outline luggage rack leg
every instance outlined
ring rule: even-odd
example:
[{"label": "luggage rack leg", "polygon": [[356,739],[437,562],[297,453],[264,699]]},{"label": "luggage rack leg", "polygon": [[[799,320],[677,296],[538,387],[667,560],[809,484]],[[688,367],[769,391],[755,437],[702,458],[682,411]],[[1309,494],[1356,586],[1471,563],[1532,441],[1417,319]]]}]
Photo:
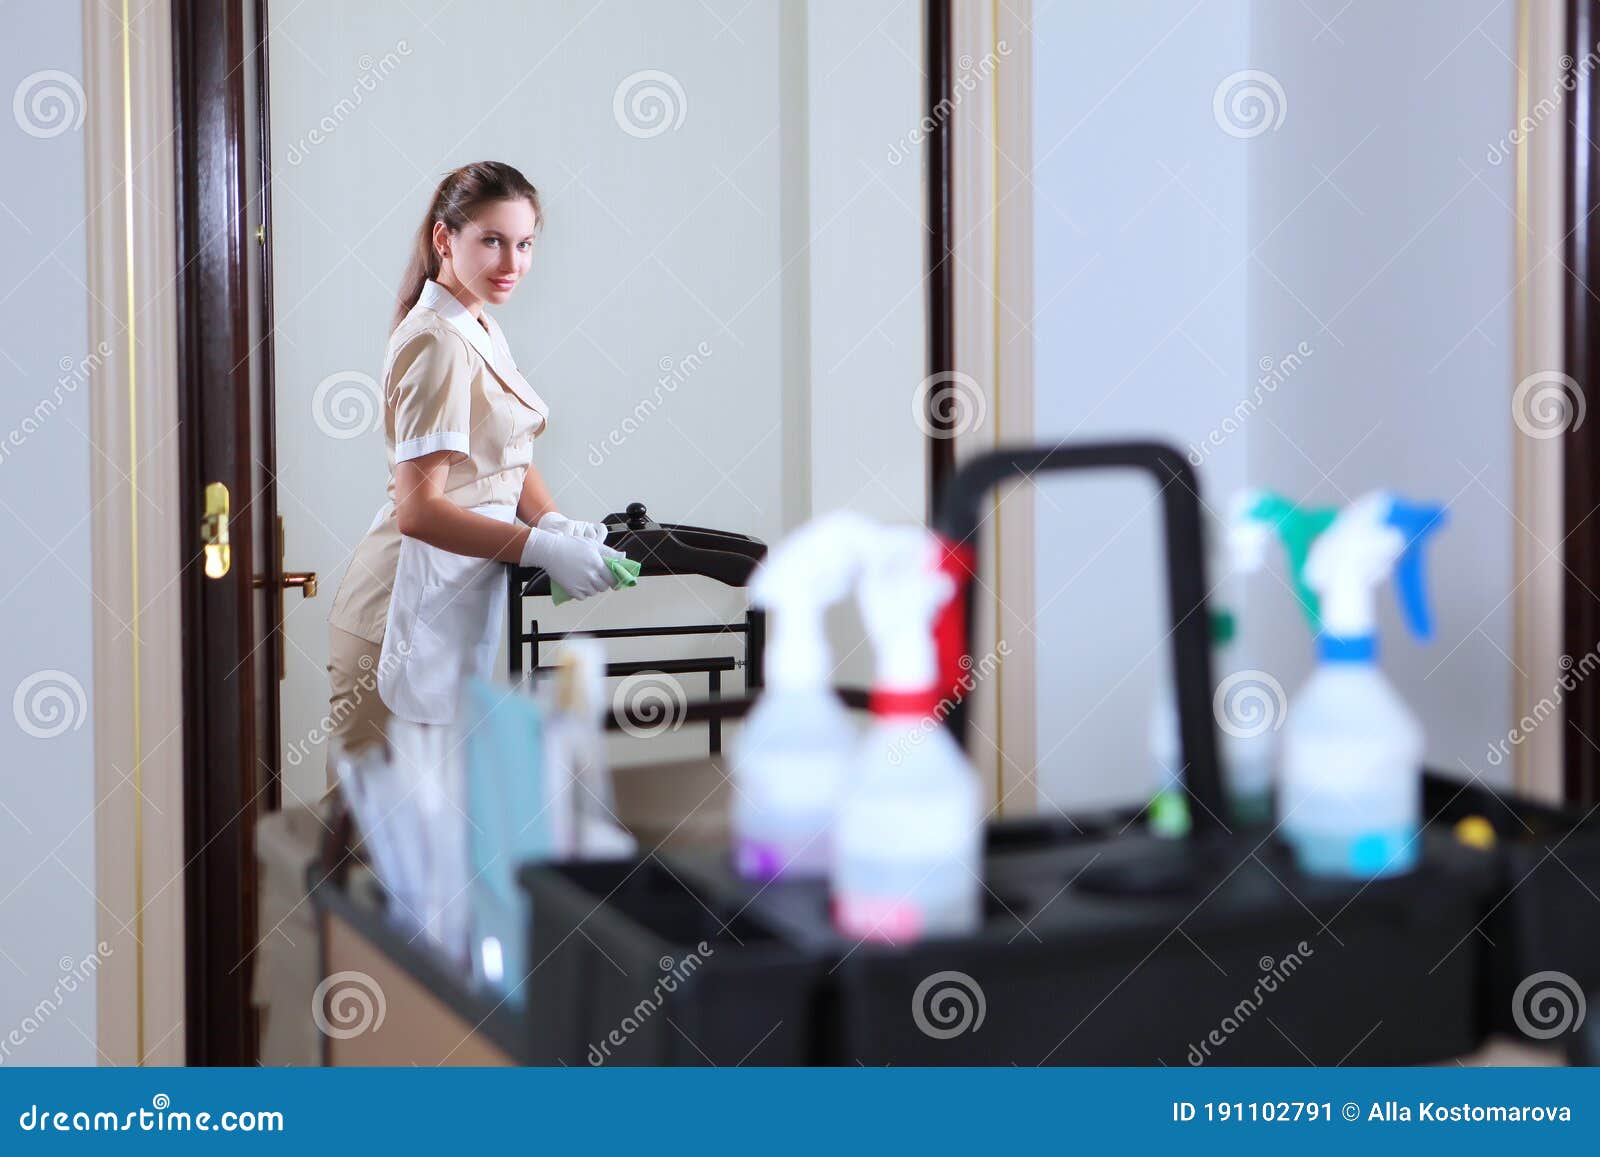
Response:
[{"label": "luggage rack leg", "polygon": [[[721,719],[718,715],[709,721],[709,753],[714,755],[721,753]],[[721,694],[721,671],[714,668],[708,671],[708,690],[709,698],[714,702],[720,700]]]}]

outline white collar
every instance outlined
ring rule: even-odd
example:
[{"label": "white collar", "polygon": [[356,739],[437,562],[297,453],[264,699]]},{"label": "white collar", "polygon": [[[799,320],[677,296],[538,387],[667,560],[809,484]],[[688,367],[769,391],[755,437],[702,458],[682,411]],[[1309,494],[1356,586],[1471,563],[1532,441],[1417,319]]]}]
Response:
[{"label": "white collar", "polygon": [[504,335],[492,317],[485,312],[482,316],[492,332],[486,332],[485,328],[455,296],[434,280],[426,279],[414,309],[426,309],[434,311],[460,332],[506,386],[528,406],[542,416],[548,415],[548,408],[543,400],[517,371]]},{"label": "white collar", "polygon": [[465,305],[449,291],[433,279],[426,279],[417,303],[419,307],[433,310],[461,332],[491,367],[498,367],[501,363],[490,335]]}]

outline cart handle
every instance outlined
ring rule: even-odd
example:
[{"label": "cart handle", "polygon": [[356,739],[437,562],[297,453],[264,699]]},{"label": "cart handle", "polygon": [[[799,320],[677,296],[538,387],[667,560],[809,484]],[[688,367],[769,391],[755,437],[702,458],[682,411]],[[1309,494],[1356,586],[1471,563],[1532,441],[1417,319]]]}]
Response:
[{"label": "cart handle", "polygon": [[[1221,817],[1226,814],[1211,701],[1214,685],[1206,609],[1206,579],[1197,478],[1188,460],[1172,446],[1154,442],[1069,443],[1052,447],[1001,447],[965,461],[941,488],[934,527],[945,541],[947,562],[958,580],[958,596],[951,604],[959,618],[951,631],[969,662],[973,649],[972,633],[976,550],[989,492],[1010,479],[1074,470],[1135,469],[1151,474],[1161,494],[1169,611],[1173,638],[1184,786],[1199,806],[1191,808],[1191,835],[1211,835],[1225,830]],[[966,704],[958,699],[945,718],[955,740],[965,748],[967,739]]]}]

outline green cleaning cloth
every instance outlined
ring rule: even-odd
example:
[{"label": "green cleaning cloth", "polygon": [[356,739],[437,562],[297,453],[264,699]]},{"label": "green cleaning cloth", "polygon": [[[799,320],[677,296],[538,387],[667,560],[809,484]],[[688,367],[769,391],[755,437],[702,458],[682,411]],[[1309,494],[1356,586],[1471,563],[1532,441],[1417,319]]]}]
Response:
[{"label": "green cleaning cloth", "polygon": [[[641,563],[625,557],[619,558],[608,557],[605,562],[615,577],[614,588],[618,589],[637,585],[637,579],[641,569]],[[558,605],[570,600],[573,596],[552,578],[551,591],[553,604]]]}]

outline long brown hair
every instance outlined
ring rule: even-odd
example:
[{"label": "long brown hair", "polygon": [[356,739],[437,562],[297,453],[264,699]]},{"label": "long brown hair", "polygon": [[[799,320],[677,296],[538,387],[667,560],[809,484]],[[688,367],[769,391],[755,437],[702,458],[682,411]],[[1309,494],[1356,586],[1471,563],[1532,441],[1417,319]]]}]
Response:
[{"label": "long brown hair", "polygon": [[402,279],[391,329],[391,334],[417,302],[425,281],[437,277],[442,262],[433,244],[433,229],[435,221],[443,221],[453,233],[468,224],[482,206],[500,200],[526,199],[534,210],[537,229],[542,228],[544,216],[538,190],[515,168],[502,162],[489,161],[467,164],[448,173],[433,194],[426,214],[417,232]]}]

